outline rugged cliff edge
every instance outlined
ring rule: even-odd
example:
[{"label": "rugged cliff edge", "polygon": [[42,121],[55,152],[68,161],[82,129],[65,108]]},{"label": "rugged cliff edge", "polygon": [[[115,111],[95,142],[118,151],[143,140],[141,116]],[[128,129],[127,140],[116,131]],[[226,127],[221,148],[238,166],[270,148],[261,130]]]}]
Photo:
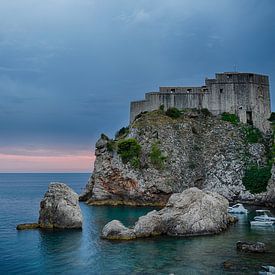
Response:
[{"label": "rugged cliff edge", "polygon": [[269,193],[263,192],[265,188],[256,188],[249,181],[254,174],[262,174],[258,181],[267,181],[271,176],[270,172],[272,156],[271,148],[272,140],[270,136],[263,136],[255,129],[250,126],[233,121],[229,122],[213,116],[205,110],[200,111],[194,110],[186,110],[176,118],[171,117],[161,110],[142,114],[127,128],[119,131],[114,141],[103,134],[96,144],[96,158],[94,170],[86,187],[84,194],[80,196],[80,200],[85,201],[89,204],[98,205],[107,204],[116,205],[120,204],[131,205],[164,205],[172,193],[179,193],[190,187],[196,187],[200,189],[214,191],[224,196],[230,201],[236,200],[263,203],[270,194],[269,201],[274,200],[274,174],[267,189]]}]

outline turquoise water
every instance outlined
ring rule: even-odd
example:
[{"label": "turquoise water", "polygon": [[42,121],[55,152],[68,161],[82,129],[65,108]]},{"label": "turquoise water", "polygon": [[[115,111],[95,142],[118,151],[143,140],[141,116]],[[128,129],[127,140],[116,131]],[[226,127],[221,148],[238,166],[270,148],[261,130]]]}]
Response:
[{"label": "turquoise water", "polygon": [[[216,236],[209,236],[189,238],[174,238],[164,237],[126,242],[112,242],[100,239],[100,233],[103,226],[112,219],[118,219],[127,225],[132,225],[138,217],[148,212],[152,208],[110,207],[93,207],[80,203],[84,216],[84,223],[83,230],[69,231],[43,231],[37,230],[17,232],[15,228],[18,223],[33,222],[38,219],[39,203],[47,188],[49,181],[61,181],[66,183],[79,193],[88,180],[89,174],[0,174],[0,274],[7,274],[78,274],[82,273],[89,274],[227,274],[256,274],[262,265],[275,265],[275,228],[259,229],[250,228],[248,221],[253,215],[253,207],[249,216],[240,216],[240,221],[226,232]],[[269,252],[263,255],[257,254],[238,253],[235,249],[235,243],[240,240],[267,242]],[[223,269],[223,261],[229,261],[233,264],[231,269]]]}]

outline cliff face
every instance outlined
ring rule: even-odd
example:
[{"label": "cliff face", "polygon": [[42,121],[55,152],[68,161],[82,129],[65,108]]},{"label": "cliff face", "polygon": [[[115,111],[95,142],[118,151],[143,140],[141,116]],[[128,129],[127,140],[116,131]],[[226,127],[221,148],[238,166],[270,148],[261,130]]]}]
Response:
[{"label": "cliff face", "polygon": [[[231,201],[236,200],[249,201],[262,200],[264,194],[256,195],[251,194],[245,187],[242,182],[246,167],[253,164],[260,166],[268,163],[266,141],[261,143],[248,143],[243,124],[235,125],[205,113],[190,110],[185,112],[179,118],[173,119],[161,111],[154,111],[142,115],[131,124],[128,133],[114,141],[103,135],[96,144],[96,159],[93,173],[87,185],[84,194],[79,198],[90,204],[103,204],[152,205],[164,205],[172,193],[178,193],[190,187],[195,187],[206,190],[214,191],[224,196]],[[142,147],[135,162],[123,161],[117,145],[123,140],[133,138]]]}]

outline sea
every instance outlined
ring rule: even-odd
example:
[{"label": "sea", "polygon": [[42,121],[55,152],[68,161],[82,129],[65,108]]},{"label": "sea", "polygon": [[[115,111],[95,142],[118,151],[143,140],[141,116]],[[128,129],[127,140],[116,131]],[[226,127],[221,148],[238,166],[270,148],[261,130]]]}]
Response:
[{"label": "sea", "polygon": [[[255,214],[256,207],[248,207],[249,215],[238,215],[239,222],[229,228],[229,230],[218,235],[195,237],[181,237],[177,238],[164,236],[130,241],[108,241],[100,238],[101,231],[104,225],[114,219],[120,220],[127,226],[133,225],[138,218],[154,208],[144,207],[125,207],[89,206],[84,203],[80,203],[84,218],[83,230],[36,230],[16,231],[16,225],[20,223],[36,222],[38,218],[39,204],[50,182],[58,181],[66,183],[78,193],[81,193],[89,178],[89,174],[56,173],[10,174],[0,174],[0,274],[138,274],[254,274],[258,274],[262,265],[275,265],[275,226],[267,228],[251,228],[249,222]],[[266,243],[268,251],[263,254],[243,253],[236,251],[236,241],[260,241]]]}]

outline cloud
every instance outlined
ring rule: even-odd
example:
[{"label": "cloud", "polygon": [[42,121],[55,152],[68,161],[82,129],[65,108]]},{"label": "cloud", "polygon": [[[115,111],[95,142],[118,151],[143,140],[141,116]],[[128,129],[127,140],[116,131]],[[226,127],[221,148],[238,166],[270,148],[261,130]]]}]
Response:
[{"label": "cloud", "polygon": [[48,0],[44,1],[30,0],[2,0],[0,5],[0,147],[6,148],[2,154],[12,154],[50,157],[59,156],[54,153],[55,148],[60,155],[81,154],[90,150],[102,131],[111,136],[120,128],[128,124],[129,118],[129,101],[143,98],[145,92],[158,89],[159,85],[201,85],[206,76],[210,77],[217,71],[228,71],[236,63],[242,71],[253,71],[270,75],[271,87],[275,85],[274,53],[275,41],[274,1],[241,0],[234,4],[231,0],[196,0],[142,0],[138,1],[118,0],[91,1],[87,0]]}]

